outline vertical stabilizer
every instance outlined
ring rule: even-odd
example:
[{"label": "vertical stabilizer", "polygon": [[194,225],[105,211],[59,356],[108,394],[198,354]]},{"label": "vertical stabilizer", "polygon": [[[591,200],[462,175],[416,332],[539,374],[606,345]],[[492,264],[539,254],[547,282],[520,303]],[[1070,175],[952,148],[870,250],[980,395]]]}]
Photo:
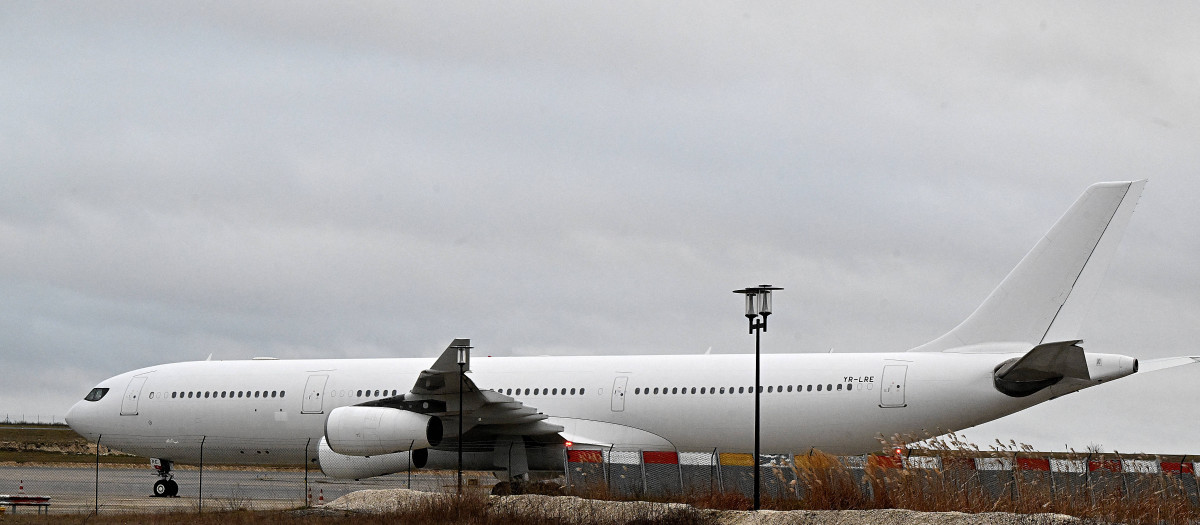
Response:
[{"label": "vertical stabilizer", "polygon": [[998,342],[1021,342],[1034,346],[1048,342],[1080,339],[1078,332],[1087,309],[1109,264],[1144,186],[1145,180],[1134,182],[1113,182],[1093,184],[1084,193],[975,311],[962,323],[946,334],[911,351],[942,351],[961,346]]}]

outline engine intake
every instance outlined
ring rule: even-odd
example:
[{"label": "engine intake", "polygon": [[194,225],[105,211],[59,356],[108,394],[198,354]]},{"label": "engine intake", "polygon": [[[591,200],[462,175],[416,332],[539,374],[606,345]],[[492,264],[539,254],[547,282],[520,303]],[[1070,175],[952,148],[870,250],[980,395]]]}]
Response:
[{"label": "engine intake", "polygon": [[354,456],[372,456],[432,447],[441,442],[443,430],[440,418],[398,409],[381,407],[348,406],[332,409],[325,423],[325,438],[331,450],[340,454]]}]

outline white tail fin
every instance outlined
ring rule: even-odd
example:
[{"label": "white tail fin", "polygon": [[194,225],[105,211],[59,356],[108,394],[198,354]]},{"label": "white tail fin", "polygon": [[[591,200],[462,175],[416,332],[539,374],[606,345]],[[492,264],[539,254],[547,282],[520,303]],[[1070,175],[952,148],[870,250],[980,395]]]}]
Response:
[{"label": "white tail fin", "polygon": [[1048,342],[1080,339],[1078,332],[1088,305],[1094,297],[1145,184],[1145,180],[1134,182],[1118,182],[1100,183],[1090,186],[1066,213],[968,318],[948,333],[911,351],[933,352],[982,343],[1014,342],[1027,343],[1033,346]]}]

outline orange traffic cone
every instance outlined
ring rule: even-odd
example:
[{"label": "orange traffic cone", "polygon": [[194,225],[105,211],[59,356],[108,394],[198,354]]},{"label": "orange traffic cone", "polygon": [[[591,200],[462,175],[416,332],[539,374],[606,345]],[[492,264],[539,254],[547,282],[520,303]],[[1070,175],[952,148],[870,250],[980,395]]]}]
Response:
[{"label": "orange traffic cone", "polygon": [[19,490],[18,495],[22,495],[21,496],[25,495],[24,489],[23,486],[23,480],[21,480],[19,486]]},{"label": "orange traffic cone", "polygon": [[324,506],[323,488],[319,490],[319,496],[318,505],[320,506]]}]

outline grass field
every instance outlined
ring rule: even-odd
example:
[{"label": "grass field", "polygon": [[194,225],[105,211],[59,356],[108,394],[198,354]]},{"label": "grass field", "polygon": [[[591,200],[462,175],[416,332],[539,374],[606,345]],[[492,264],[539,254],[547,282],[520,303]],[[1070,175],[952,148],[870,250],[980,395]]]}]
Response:
[{"label": "grass field", "polygon": [[[0,463],[94,463],[96,459],[96,447],[65,425],[0,424]],[[146,462],[144,458],[109,451],[106,447],[101,447],[100,462],[107,464],[140,464]]]}]

